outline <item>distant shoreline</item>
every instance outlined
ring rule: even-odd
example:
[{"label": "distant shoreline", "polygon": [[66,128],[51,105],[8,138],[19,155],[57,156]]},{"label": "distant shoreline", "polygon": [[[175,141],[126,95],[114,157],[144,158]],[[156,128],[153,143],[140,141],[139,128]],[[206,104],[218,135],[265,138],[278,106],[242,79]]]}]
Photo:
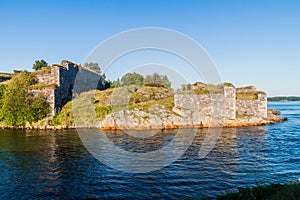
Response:
[{"label": "distant shoreline", "polygon": [[275,97],[269,97],[267,98],[269,102],[287,102],[300,101],[300,97],[296,96],[279,96]]}]

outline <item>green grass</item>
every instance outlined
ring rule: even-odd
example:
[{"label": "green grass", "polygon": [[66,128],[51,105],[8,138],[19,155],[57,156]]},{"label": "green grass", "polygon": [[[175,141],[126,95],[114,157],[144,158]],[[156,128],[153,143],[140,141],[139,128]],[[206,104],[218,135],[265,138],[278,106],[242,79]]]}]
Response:
[{"label": "green grass", "polygon": [[101,121],[102,120],[106,117],[106,115],[110,114],[111,112],[112,114],[112,106],[102,106],[98,107],[95,107],[96,113],[97,118]]},{"label": "green grass", "polygon": [[299,200],[300,198],[300,183],[289,183],[291,184],[280,185],[282,184],[261,185],[251,188],[238,188],[238,192],[229,193],[221,196],[217,196],[217,200]]},{"label": "green grass", "polygon": [[31,85],[29,88],[29,89],[34,90],[50,89],[54,89],[58,87],[57,84],[51,84],[37,83],[38,84]]},{"label": "green grass", "polygon": [[60,125],[73,126],[74,124],[73,114],[72,109],[72,102],[70,101],[64,106],[61,112],[52,119],[51,119],[48,121],[49,125],[54,126]]},{"label": "green grass", "polygon": [[138,103],[129,104],[129,110],[131,110],[136,109],[141,110],[145,112],[150,112],[151,108],[156,105],[160,105],[164,107],[167,110],[171,112],[174,106],[174,97],[168,97],[166,98],[155,100],[145,101]]}]

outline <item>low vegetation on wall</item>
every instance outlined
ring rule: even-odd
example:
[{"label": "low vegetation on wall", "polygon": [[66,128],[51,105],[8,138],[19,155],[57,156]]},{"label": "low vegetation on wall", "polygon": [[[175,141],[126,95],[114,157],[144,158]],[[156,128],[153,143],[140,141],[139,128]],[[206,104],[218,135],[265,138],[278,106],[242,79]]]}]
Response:
[{"label": "low vegetation on wall", "polygon": [[256,88],[252,86],[247,86],[245,87],[241,87],[236,89],[236,99],[241,100],[257,100],[259,95],[262,94],[262,95],[266,95],[266,93],[262,91],[256,90]]},{"label": "low vegetation on wall", "polygon": [[186,84],[182,85],[182,88],[176,92],[183,94],[223,94],[224,92],[224,87],[234,87],[234,85],[230,83],[225,82],[222,84],[206,84],[201,82],[197,82],[193,84]]},{"label": "low vegetation on wall", "polygon": [[58,85],[56,84],[50,84],[36,83],[37,84],[30,85],[29,88],[31,90],[37,90],[50,89],[54,89],[58,88]]},{"label": "low vegetation on wall", "polygon": [[51,72],[51,67],[49,66],[44,66],[46,67],[41,67],[41,69],[34,72],[32,73],[36,75],[43,74],[50,74]]}]

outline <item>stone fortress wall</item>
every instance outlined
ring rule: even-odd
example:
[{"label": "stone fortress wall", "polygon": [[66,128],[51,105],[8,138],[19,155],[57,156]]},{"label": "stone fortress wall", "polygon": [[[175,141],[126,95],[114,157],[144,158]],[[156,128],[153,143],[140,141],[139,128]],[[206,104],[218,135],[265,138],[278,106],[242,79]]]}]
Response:
[{"label": "stone fortress wall", "polygon": [[[257,91],[255,87],[250,87],[236,88],[231,84],[225,84],[220,88],[213,87],[211,90],[209,86],[200,82],[198,82],[186,88],[184,86],[182,92],[176,92],[174,98],[174,111],[190,120],[192,124],[196,123],[209,123],[214,116],[214,120],[221,119],[234,120],[241,117],[258,118],[267,118],[267,97],[265,93],[260,91]],[[51,114],[54,115],[60,112],[62,108],[68,101],[72,100],[73,96],[82,92],[96,89],[101,89],[101,75],[94,72],[81,66],[66,60],[62,60],[61,64],[56,64],[52,65],[47,73],[40,73],[36,74],[36,79],[39,84],[50,85],[55,85],[55,87],[46,87],[40,90],[33,90],[32,93],[41,93],[45,95],[51,107]]]},{"label": "stone fortress wall", "polygon": [[50,73],[44,73],[36,74],[36,79],[39,84],[51,85],[55,85],[55,88],[49,88],[45,87],[44,89],[31,91],[34,93],[41,93],[46,96],[48,102],[49,102],[51,109],[51,114],[54,115],[57,113],[59,113],[62,108],[68,101],[72,100],[72,98],[75,93],[75,82],[78,78],[76,79],[77,76],[83,78],[80,78],[81,83],[76,85],[81,85],[81,88],[77,88],[78,93],[92,89],[98,88],[97,84],[94,83],[98,83],[100,79],[100,74],[98,74],[81,66],[66,60],[62,60],[61,64],[56,64],[52,65]]},{"label": "stone fortress wall", "polygon": [[217,122],[219,120],[235,120],[239,118],[253,118],[262,119],[267,118],[267,95],[263,92],[259,91],[254,87],[235,88],[232,84],[224,84],[216,93],[215,88],[209,89],[205,84],[198,82],[189,87],[190,90],[183,89],[183,91],[177,92],[174,97],[174,107],[173,111],[183,116],[188,120],[191,120],[190,124],[198,125],[199,124],[206,124],[213,121]]}]

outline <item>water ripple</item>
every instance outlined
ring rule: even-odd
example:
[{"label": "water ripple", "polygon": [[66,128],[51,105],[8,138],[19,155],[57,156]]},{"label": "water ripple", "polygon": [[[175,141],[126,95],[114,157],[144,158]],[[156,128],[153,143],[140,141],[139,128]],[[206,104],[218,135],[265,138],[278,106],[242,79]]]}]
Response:
[{"label": "water ripple", "polygon": [[[198,158],[198,152],[206,134],[206,130],[199,130],[193,143],[184,155],[171,165],[155,172],[143,174],[130,174],[117,171],[104,165],[90,155],[84,147],[75,131],[42,132],[13,130],[0,130],[0,186],[1,192],[0,199],[91,199],[166,199],[199,198],[204,195],[214,198],[218,194],[224,193],[241,187],[252,186],[258,183],[269,183],[273,182],[284,183],[300,179],[300,103],[275,103],[268,106],[281,110],[283,116],[291,118],[287,122],[266,127],[232,128],[225,128],[214,149],[204,158]],[[121,148],[129,151],[141,153],[155,150],[167,144],[174,136],[174,132],[161,132],[145,140],[138,139],[116,132],[107,132],[108,138]]]}]

